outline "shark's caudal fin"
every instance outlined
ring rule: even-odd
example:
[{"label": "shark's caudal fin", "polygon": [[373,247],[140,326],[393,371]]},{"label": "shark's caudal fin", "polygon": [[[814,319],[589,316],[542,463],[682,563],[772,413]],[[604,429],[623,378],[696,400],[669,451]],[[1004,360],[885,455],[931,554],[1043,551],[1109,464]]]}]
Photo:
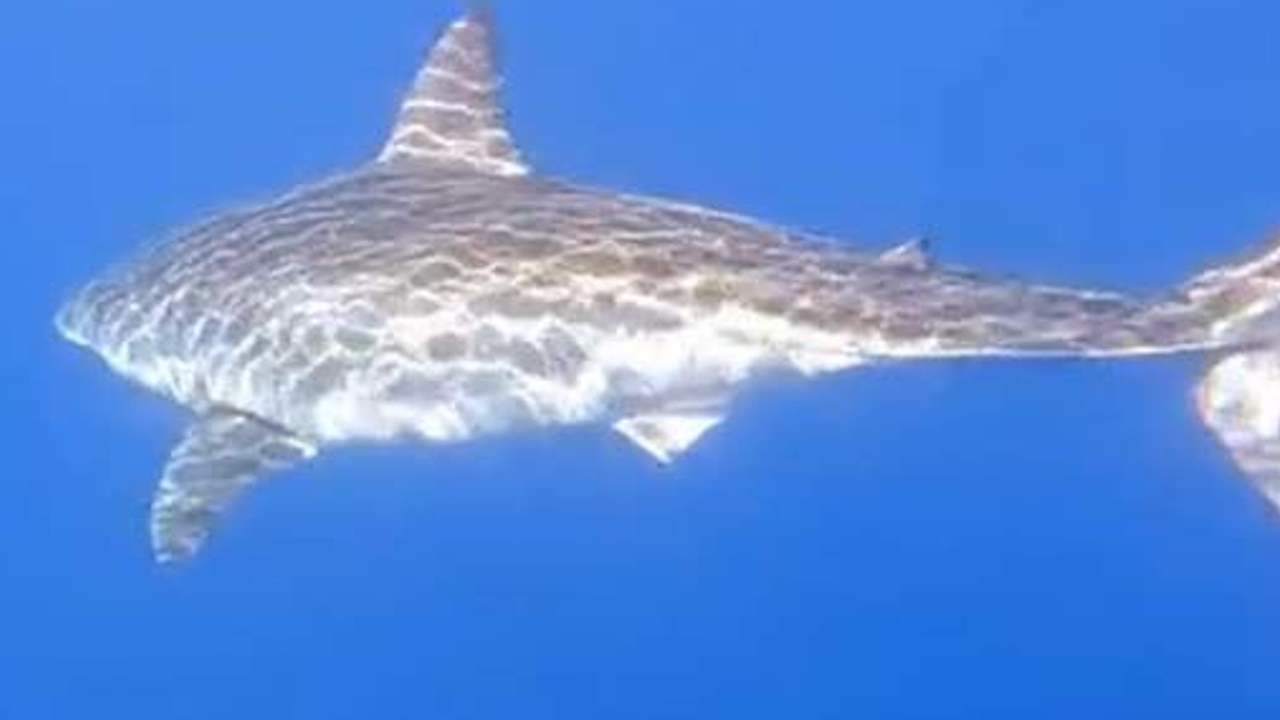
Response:
[{"label": "shark's caudal fin", "polygon": [[1236,462],[1276,508],[1280,510],[1280,237],[1263,250],[1241,261],[1206,271],[1181,289],[1179,302],[1204,320],[1209,333],[1210,345],[1223,348],[1224,355],[1209,371],[1198,389],[1197,402],[1200,414],[1230,452]]},{"label": "shark's caudal fin", "polygon": [[1236,462],[1275,507],[1280,511],[1280,348],[1241,352],[1227,357],[1212,368],[1200,386],[1197,399],[1200,414],[1230,452]]}]

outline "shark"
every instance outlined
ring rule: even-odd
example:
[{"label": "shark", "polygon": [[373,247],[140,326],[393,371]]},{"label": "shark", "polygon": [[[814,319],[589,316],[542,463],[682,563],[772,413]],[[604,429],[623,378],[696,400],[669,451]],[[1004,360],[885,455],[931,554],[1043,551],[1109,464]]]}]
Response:
[{"label": "shark", "polygon": [[55,316],[61,336],[98,354],[113,371],[190,409],[190,420],[163,468],[150,508],[150,542],[156,561],[170,564],[194,557],[232,505],[249,488],[342,444],[409,438],[431,443],[454,443],[528,429],[602,423],[661,464],[672,463],[727,417],[735,394],[761,374],[785,372],[807,377],[880,363],[974,357],[1129,358],[1173,354],[1202,354],[1210,365],[1195,398],[1200,413],[1243,471],[1276,506],[1280,499],[1280,241],[1198,275],[1158,297],[1138,298],[1108,291],[1037,284],[941,264],[923,239],[876,250],[698,205],[595,188],[542,175],[527,164],[508,127],[492,12],[471,7],[439,33],[402,104],[383,148],[360,166],[187,226],[73,292]]}]

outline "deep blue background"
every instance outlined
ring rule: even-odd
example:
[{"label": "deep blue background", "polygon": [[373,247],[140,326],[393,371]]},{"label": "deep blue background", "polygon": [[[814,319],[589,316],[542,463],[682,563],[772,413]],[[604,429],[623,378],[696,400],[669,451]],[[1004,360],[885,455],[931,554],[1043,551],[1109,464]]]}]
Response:
[{"label": "deep blue background", "polygon": [[[1280,526],[1197,422],[1188,399],[1199,361],[922,364],[758,389],[742,399],[732,419],[668,473],[601,429],[560,431],[451,448],[358,448],[337,452],[246,497],[195,564],[168,572],[151,565],[145,535],[145,505],[183,416],[54,337],[49,317],[69,288],[173,224],[359,162],[373,153],[426,42],[458,7],[428,0],[45,1],[0,7],[0,236],[4,470],[0,474],[0,718],[895,718],[1277,718],[1280,709]],[[1252,247],[1280,217],[1280,4],[1234,0],[906,0],[803,2],[500,1],[515,129],[531,160],[548,172],[625,189],[681,196],[876,245],[927,231],[946,260],[1046,280],[1158,292],[1203,265]]]}]

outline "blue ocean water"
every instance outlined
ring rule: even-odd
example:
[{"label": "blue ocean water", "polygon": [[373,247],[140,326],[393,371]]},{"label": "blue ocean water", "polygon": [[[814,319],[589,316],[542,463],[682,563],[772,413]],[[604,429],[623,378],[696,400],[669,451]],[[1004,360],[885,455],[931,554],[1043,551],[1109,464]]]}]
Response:
[{"label": "blue ocean water", "polygon": [[[57,718],[947,718],[1271,718],[1280,714],[1280,525],[1195,419],[1189,398],[1201,361],[918,364],[758,388],[743,397],[729,423],[667,472],[599,428],[558,431],[447,448],[383,447],[340,450],[247,496],[193,565],[157,569],[146,547],[145,508],[183,413],[125,383],[53,335],[50,316],[70,288],[169,227],[361,161],[373,153],[426,43],[458,8],[455,3],[409,0],[171,3],[154,0],[52,0],[0,8],[3,317],[4,469],[0,476],[0,719]],[[1280,222],[1280,6],[1259,0],[767,2],[495,2],[504,35],[514,132],[538,168],[580,181],[695,200],[879,246],[924,232],[945,261],[1051,281],[1157,293],[1202,266],[1252,247]]]}]

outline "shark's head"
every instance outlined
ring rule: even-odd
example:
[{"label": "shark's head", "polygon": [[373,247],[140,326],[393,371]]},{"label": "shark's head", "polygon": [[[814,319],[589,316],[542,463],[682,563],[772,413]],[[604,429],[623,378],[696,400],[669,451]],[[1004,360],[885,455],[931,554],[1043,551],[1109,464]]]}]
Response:
[{"label": "shark's head", "polygon": [[156,356],[157,324],[160,314],[153,299],[142,295],[130,277],[112,272],[87,284],[65,301],[54,318],[57,331],[69,341],[90,350],[107,362],[112,369],[157,391],[166,392],[170,390],[169,384],[157,374]]},{"label": "shark's head", "polygon": [[112,343],[115,333],[112,329],[121,325],[123,317],[131,301],[121,285],[109,279],[91,281],[74,293],[62,304],[55,318],[55,325],[59,333],[72,343],[93,349]]}]

